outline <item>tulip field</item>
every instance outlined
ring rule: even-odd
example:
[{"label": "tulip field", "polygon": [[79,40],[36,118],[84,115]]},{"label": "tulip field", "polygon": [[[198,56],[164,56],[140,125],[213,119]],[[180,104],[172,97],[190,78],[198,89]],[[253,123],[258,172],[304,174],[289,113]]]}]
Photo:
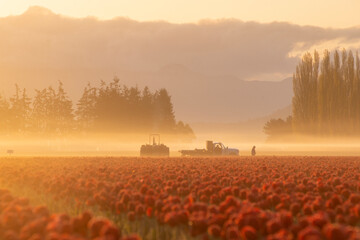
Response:
[{"label": "tulip field", "polygon": [[83,157],[9,157],[0,159],[0,240],[95,240],[178,239],[235,239],[253,240],[258,239],[278,240],[295,239],[303,240],[340,239],[360,239],[360,157],[294,157],[259,156],[259,157],[189,158]]}]

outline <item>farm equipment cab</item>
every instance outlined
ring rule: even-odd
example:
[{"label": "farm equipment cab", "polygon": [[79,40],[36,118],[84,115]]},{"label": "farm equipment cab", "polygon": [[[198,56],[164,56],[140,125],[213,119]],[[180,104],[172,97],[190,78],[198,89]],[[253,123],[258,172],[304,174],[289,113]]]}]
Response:
[{"label": "farm equipment cab", "polygon": [[143,157],[147,156],[148,158],[149,156],[156,157],[169,157],[169,147],[165,146],[165,145],[160,143],[160,134],[150,134],[149,137],[149,144],[143,145],[141,147],[140,152],[140,156]]}]

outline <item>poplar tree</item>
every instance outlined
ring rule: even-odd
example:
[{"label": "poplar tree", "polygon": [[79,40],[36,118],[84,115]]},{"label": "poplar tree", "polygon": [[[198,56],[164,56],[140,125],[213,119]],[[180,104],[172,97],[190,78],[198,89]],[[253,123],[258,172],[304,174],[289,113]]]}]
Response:
[{"label": "poplar tree", "polygon": [[315,50],[314,55],[314,61],[310,53],[305,54],[298,66],[296,67],[296,71],[293,76],[293,86],[294,96],[292,101],[293,107],[293,127],[296,131],[300,132],[305,133],[313,132],[316,128],[317,119],[318,119],[317,109],[316,107],[319,100],[316,93],[318,88],[317,83],[319,63],[319,57],[317,52]]},{"label": "poplar tree", "polygon": [[319,134],[324,136],[335,135],[347,135],[360,134],[360,60],[357,52],[354,58],[353,52],[342,49],[341,54],[335,50],[332,61],[330,51],[325,50],[320,65],[320,72],[318,75],[319,61],[319,57],[316,51],[313,59],[309,52],[305,54],[296,68],[293,78],[294,87],[293,108],[293,128],[297,133],[306,134]]}]

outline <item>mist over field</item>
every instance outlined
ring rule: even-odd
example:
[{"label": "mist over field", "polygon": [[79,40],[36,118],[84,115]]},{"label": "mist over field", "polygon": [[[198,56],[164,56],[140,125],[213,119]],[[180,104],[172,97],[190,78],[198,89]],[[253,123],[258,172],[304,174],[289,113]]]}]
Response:
[{"label": "mist over field", "polygon": [[[183,148],[203,148],[206,140],[222,141],[226,145],[239,148],[241,153],[248,154],[252,145],[261,145],[262,154],[283,153],[302,153],[297,145],[288,145],[288,141],[277,141],[278,146],[269,145],[268,138],[264,133],[264,124],[272,119],[285,119],[292,114],[293,84],[292,75],[304,52],[316,50],[345,48],[356,50],[359,46],[360,35],[357,27],[341,29],[298,25],[285,22],[260,23],[256,22],[246,22],[235,19],[203,20],[196,23],[175,24],[164,21],[141,22],[126,18],[120,17],[109,20],[99,20],[93,17],[81,18],[73,18],[57,14],[46,8],[33,6],[21,15],[0,18],[0,49],[2,53],[0,57],[0,93],[9,100],[15,92],[15,83],[21,89],[25,88],[29,98],[35,98],[35,89],[41,90],[50,86],[55,89],[60,80],[67,95],[72,102],[74,112],[78,107],[79,101],[87,84],[99,89],[103,80],[107,85],[115,78],[119,79],[121,85],[143,89],[146,85],[153,93],[162,88],[166,89],[171,98],[175,121],[182,121],[189,125],[194,132],[194,137],[171,136],[164,133],[163,142],[172,145],[172,150],[175,155]],[[3,137],[3,149],[17,149],[22,153],[73,154],[89,152],[91,154],[137,154],[140,145],[146,143],[148,133],[159,132],[159,125],[154,128],[141,133],[113,135],[94,133],[84,141],[84,135],[73,134],[69,137],[49,137],[46,141],[42,137],[33,141],[30,136],[23,136],[23,142],[17,143],[9,134]],[[357,138],[340,140],[329,136],[328,141],[321,140],[318,147],[304,147],[310,152],[314,153],[331,150],[335,154],[340,153],[347,142],[357,146]],[[316,138],[305,137],[304,143],[320,141]],[[339,144],[339,147],[326,147],[328,143]],[[350,147],[352,153],[357,153],[357,147]]]},{"label": "mist over field", "polygon": [[360,50],[359,0],[300,0],[224,0],[220,1],[198,0],[133,0],[129,1],[109,0],[0,0],[0,240],[294,240],[360,240]]}]

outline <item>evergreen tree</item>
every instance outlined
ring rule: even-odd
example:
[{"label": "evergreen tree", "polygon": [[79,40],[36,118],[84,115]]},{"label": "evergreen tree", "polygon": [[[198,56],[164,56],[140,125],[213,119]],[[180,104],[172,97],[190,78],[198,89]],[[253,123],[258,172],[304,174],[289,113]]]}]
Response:
[{"label": "evergreen tree", "polygon": [[126,111],[128,115],[127,124],[130,129],[136,129],[141,128],[141,107],[140,109],[141,94],[137,86],[135,87],[131,87],[128,92],[128,95],[126,96],[127,106],[127,111]]},{"label": "evergreen tree", "polygon": [[1,115],[0,122],[0,132],[3,134],[5,134],[9,132],[10,124],[10,116],[11,118],[10,111],[10,105],[6,98],[0,95],[0,117]]},{"label": "evergreen tree", "polygon": [[282,140],[287,138],[288,137],[293,133],[292,128],[292,118],[290,115],[286,120],[280,119],[272,119],[266,122],[263,129],[264,133],[269,136],[269,140]]},{"label": "evergreen tree", "polygon": [[154,104],[154,111],[155,116],[154,116],[156,123],[157,126],[160,131],[170,132],[174,130],[175,128],[176,123],[173,108],[173,106],[171,102],[171,98],[168,93],[166,89],[161,89],[155,93]]},{"label": "evergreen tree", "polygon": [[190,137],[194,136],[194,133],[192,129],[189,124],[187,124],[183,123],[185,122],[179,121],[176,126],[176,133],[180,134],[187,135]]},{"label": "evergreen tree", "polygon": [[73,112],[73,104],[67,95],[63,85],[60,81],[56,89],[50,86],[41,90],[35,90],[35,95],[33,101],[27,96],[26,88],[21,91],[17,84],[15,94],[11,97],[9,102],[0,96],[0,113],[3,117],[0,121],[0,132],[4,133],[8,131],[20,133],[25,133],[30,132],[37,135],[56,136],[68,134],[74,130],[85,132],[109,132],[114,133],[145,132],[147,133],[157,131],[164,133],[180,133],[194,135],[189,125],[182,122],[176,122],[170,96],[164,88],[152,93],[147,86],[142,91],[137,87],[128,87],[125,85],[121,85],[119,79],[116,78],[108,84],[101,80],[100,88],[93,87],[89,84],[85,88],[81,97],[77,104],[77,109]]},{"label": "evergreen tree", "polygon": [[122,129],[126,129],[127,122],[126,121],[127,115],[126,96],[128,93],[128,89],[125,87],[122,88],[119,82],[119,79],[115,78],[108,86],[105,82],[101,82],[101,86],[98,90],[98,94],[94,111],[95,117],[95,126],[97,130],[104,131],[119,131]]},{"label": "evergreen tree", "polygon": [[74,118],[72,106],[72,101],[68,98],[66,93],[61,82],[59,82],[58,88],[56,92],[51,86],[42,90],[37,90],[34,98],[32,115],[31,116],[33,129],[38,133],[57,134],[55,135],[63,134],[72,130],[74,125]]},{"label": "evergreen tree", "polygon": [[87,86],[84,90],[82,96],[78,102],[77,105],[77,109],[75,113],[77,117],[77,121],[79,130],[93,130],[94,128],[95,114],[95,109],[97,98],[97,89],[92,87],[89,82]]},{"label": "evergreen tree", "polygon": [[21,91],[18,85],[15,85],[16,89],[16,91],[14,95],[10,99],[11,106],[10,110],[11,120],[11,124],[10,126],[14,132],[25,132],[29,127],[29,121],[31,109],[30,105],[31,103],[31,99],[27,96],[26,89],[23,89],[23,91]]},{"label": "evergreen tree", "polygon": [[57,92],[55,96],[54,106],[56,113],[55,117],[56,125],[56,130],[60,133],[64,133],[73,130],[74,122],[74,118],[72,106],[72,102],[68,97],[63,87],[63,82],[59,81]]},{"label": "evergreen tree", "polygon": [[140,108],[139,110],[141,114],[140,121],[140,125],[142,129],[147,130],[152,130],[154,127],[154,96],[150,91],[148,87],[145,87],[142,92],[140,102]]},{"label": "evergreen tree", "polygon": [[47,105],[47,99],[46,97],[47,89],[42,89],[44,90],[35,90],[36,92],[33,103],[33,109],[31,117],[32,127],[33,131],[40,133],[44,133],[47,127],[47,109],[46,111]]}]

